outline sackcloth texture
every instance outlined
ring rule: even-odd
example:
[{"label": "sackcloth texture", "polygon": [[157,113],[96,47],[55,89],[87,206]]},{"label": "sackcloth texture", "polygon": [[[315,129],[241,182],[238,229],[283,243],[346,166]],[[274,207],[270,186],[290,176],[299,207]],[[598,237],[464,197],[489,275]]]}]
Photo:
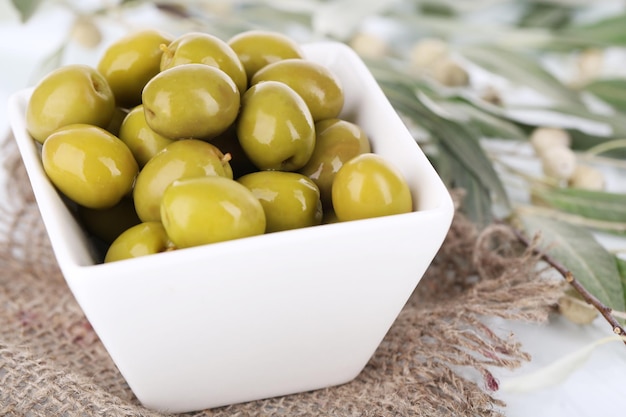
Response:
[{"label": "sackcloth texture", "polygon": [[[514,335],[497,333],[486,324],[486,317],[542,323],[546,321],[563,290],[561,283],[542,279],[537,256],[519,244],[506,227],[494,225],[480,231],[457,210],[452,226],[440,251],[366,367],[355,380],[341,386],[184,414],[190,416],[501,416],[505,407],[495,394],[499,384],[490,371],[494,368],[514,368],[531,359]],[[12,137],[3,140],[1,151],[10,178],[6,185],[7,198],[0,207],[0,415],[32,417],[73,416],[162,416],[166,414],[143,408],[127,385],[71,294],[58,268],[23,166]],[[453,191],[457,205],[463,199]]]}]

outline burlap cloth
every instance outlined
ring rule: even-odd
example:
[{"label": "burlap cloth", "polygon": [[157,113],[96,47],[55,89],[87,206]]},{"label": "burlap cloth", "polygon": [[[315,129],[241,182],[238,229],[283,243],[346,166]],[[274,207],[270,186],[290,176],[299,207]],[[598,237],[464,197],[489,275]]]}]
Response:
[{"label": "burlap cloth", "polygon": [[[498,367],[514,368],[531,359],[512,334],[497,334],[484,324],[485,317],[542,322],[546,320],[563,287],[538,278],[535,258],[517,244],[506,228],[494,226],[480,232],[458,212],[446,240],[425,276],[362,373],[353,381],[344,385],[305,393],[235,405],[188,414],[196,416],[500,416],[504,406],[494,395],[499,385],[489,370]],[[164,414],[143,408],[133,395],[70,293],[55,261],[12,137],[3,142],[2,153],[10,176],[6,192],[9,197],[0,206],[0,416],[160,416]]]}]

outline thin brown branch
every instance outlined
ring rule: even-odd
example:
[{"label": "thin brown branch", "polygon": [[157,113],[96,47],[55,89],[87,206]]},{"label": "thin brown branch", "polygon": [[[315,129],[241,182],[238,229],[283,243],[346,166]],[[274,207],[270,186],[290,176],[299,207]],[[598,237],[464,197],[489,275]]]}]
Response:
[{"label": "thin brown branch", "polygon": [[[534,252],[541,256],[541,258],[562,275],[565,280],[577,291],[584,300],[598,310],[598,311],[612,327],[613,332],[617,335],[622,337],[626,336],[626,332],[623,327],[613,315],[613,310],[588,291],[574,276],[570,270],[553,257],[547,253],[538,249],[534,249]],[[532,246],[529,238],[525,236],[522,232],[514,227],[509,225],[517,238],[521,242],[528,247]],[[626,340],[623,342],[626,344]]]}]

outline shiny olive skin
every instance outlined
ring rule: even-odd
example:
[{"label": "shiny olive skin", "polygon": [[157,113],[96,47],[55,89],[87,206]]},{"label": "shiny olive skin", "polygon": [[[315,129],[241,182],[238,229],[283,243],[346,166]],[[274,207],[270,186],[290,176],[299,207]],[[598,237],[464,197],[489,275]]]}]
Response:
[{"label": "shiny olive skin", "polygon": [[247,187],[261,203],[265,212],[267,233],[313,226],[321,224],[322,218],[322,207],[318,188],[308,177],[294,172],[270,171],[260,171],[248,174],[238,179],[238,182]]},{"label": "shiny olive skin", "polygon": [[213,66],[222,70],[232,78],[241,94],[246,91],[248,83],[246,72],[239,58],[232,48],[224,41],[213,35],[201,32],[188,32],[178,37],[167,46],[163,50],[160,67],[162,71],[175,66],[193,63],[198,63]]},{"label": "shiny olive skin", "polygon": [[314,121],[338,117],[343,107],[344,101],[343,89],[337,76],[324,65],[306,59],[286,59],[269,64],[257,71],[251,80],[251,85],[270,80],[279,81],[288,85],[302,97],[309,108]]},{"label": "shiny olive skin", "polygon": [[165,190],[173,181],[184,178],[203,176],[220,176],[232,179],[232,170],[228,162],[229,156],[225,155],[212,144],[197,139],[186,139],[173,142],[148,161],[137,177],[133,192],[133,196],[136,210],[139,217],[144,222],[161,220],[160,206],[162,197]]},{"label": "shiny olive skin", "polygon": [[357,220],[411,212],[413,205],[412,195],[408,185],[402,174],[391,162],[379,155],[371,153],[358,155],[345,163],[336,174],[332,187],[332,202],[335,213],[339,221]]},{"label": "shiny olive skin", "polygon": [[259,235],[265,232],[266,222],[263,207],[257,198],[244,186],[234,180],[223,177],[213,176],[191,178],[175,181],[164,192],[161,207],[162,222],[170,239],[179,248],[183,248]]},{"label": "shiny olive skin", "polygon": [[242,147],[249,159],[261,170],[271,170],[296,171],[307,163],[315,148],[315,132],[314,123],[310,112],[304,101],[295,91],[285,84],[277,81],[267,81],[255,85],[249,88],[242,98],[242,105],[237,125],[237,136]]},{"label": "shiny olive skin", "polygon": [[31,136],[42,144],[52,132],[62,127],[72,124],[89,124],[105,128],[109,125],[114,115],[115,109],[115,99],[112,91],[106,80],[98,71],[86,65],[78,64],[74,64],[61,67],[49,73],[37,83],[29,100],[26,111],[26,127]]},{"label": "shiny olive skin", "polygon": [[98,209],[108,208],[115,205],[132,190],[133,184],[138,172],[138,166],[132,154],[126,145],[119,139],[105,130],[96,126],[81,124],[67,126],[56,131],[44,142],[42,149],[42,161],[45,172],[55,186],[66,196],[78,204],[86,207]]},{"label": "shiny olive skin", "polygon": [[307,164],[298,171],[312,179],[319,188],[322,201],[324,208],[332,206],[331,195],[332,183],[337,172],[345,162],[362,153],[371,153],[369,138],[360,126],[345,120],[334,118],[321,121],[315,124],[316,136],[316,143],[314,151]]},{"label": "shiny olive skin", "polygon": [[118,236],[109,247],[105,256],[104,262],[106,263],[145,256],[163,252],[174,249],[174,248],[163,226],[160,222],[144,222],[131,227]]},{"label": "shiny olive skin", "polygon": [[159,73],[146,84],[142,94],[146,123],[156,132],[171,139],[183,139],[187,138],[210,139],[224,132],[236,119],[239,111],[240,103],[240,94],[233,80],[223,71],[217,68],[202,64],[190,64],[176,66]]},{"label": "shiny olive skin", "polygon": [[117,105],[127,108],[132,108],[141,103],[141,92],[148,81],[160,72],[160,65],[162,53],[161,45],[170,43],[173,39],[172,35],[156,30],[148,29],[131,33],[115,41],[105,50],[96,67],[108,82],[115,96]]},{"label": "shiny olive skin", "polygon": [[304,55],[299,45],[291,38],[279,32],[264,30],[249,30],[238,34],[229,39],[227,43],[235,52],[238,56],[244,67],[249,81],[258,70],[271,63],[285,59],[296,58],[304,58]]},{"label": "shiny olive skin", "polygon": [[106,209],[94,209],[81,206],[77,206],[77,215],[81,223],[87,231],[108,244],[112,243],[121,233],[133,226],[141,222],[136,213],[134,206],[133,200],[131,196],[125,196],[118,204]]},{"label": "shiny olive skin", "polygon": [[145,117],[143,105],[139,105],[129,111],[122,122],[119,131],[119,137],[129,148],[135,157],[140,167],[142,167],[156,154],[174,141],[157,133],[148,126]]}]

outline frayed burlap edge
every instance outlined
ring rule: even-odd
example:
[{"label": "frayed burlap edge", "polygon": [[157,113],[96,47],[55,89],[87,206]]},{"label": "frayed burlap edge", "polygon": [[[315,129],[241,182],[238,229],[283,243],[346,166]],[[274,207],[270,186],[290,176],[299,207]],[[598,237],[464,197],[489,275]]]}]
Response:
[{"label": "frayed burlap edge", "polygon": [[[493,225],[480,232],[457,210],[450,231],[441,249],[422,280],[362,373],[350,383],[321,390],[235,405],[188,414],[192,416],[265,416],[501,416],[502,403],[494,397],[499,383],[491,374],[492,368],[515,368],[531,358],[512,334],[498,334],[486,325],[485,318],[493,317],[543,323],[564,289],[561,284],[542,279],[536,256],[527,248],[521,247],[505,226]],[[133,395],[85,318],[65,284],[54,258],[22,165],[11,138],[1,146],[11,178],[7,186],[8,200],[0,206],[0,225],[5,236],[0,247],[0,416],[161,416],[165,415],[143,408]],[[456,194],[457,203],[463,199]]]}]

